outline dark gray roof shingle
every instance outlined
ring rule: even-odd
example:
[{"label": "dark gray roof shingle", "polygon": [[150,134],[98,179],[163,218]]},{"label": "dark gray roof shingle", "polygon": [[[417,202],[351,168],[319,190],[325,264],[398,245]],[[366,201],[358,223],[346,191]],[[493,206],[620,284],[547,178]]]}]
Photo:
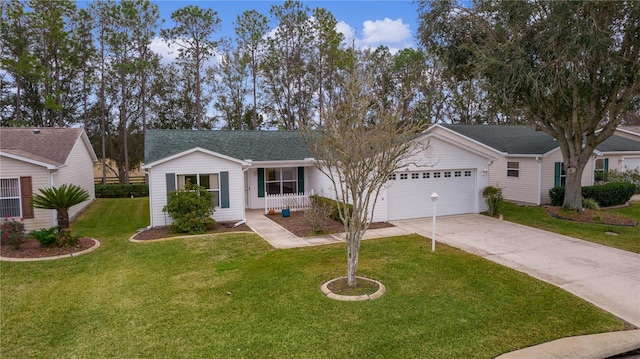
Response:
[{"label": "dark gray roof shingle", "polygon": [[[556,140],[551,136],[527,126],[487,125],[444,125],[444,127],[486,145],[499,151],[512,155],[542,155],[558,147]],[[640,142],[635,141],[614,135],[607,139],[595,148],[599,151],[604,152],[633,151],[640,151]]]},{"label": "dark gray roof shingle", "polygon": [[145,134],[145,163],[148,164],[189,150],[198,147],[240,160],[269,161],[303,160],[312,156],[299,132],[289,131],[235,131],[203,130],[199,131],[191,130],[148,130]]}]

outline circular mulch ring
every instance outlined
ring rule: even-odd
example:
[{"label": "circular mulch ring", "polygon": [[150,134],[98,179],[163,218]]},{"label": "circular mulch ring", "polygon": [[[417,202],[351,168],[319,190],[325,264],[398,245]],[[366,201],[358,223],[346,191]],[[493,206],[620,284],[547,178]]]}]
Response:
[{"label": "circular mulch ring", "polygon": [[330,280],[322,284],[321,289],[322,293],[329,298],[337,300],[346,301],[361,301],[372,300],[381,297],[386,291],[386,287],[380,282],[376,280],[369,278],[357,276],[356,277],[357,280],[361,280],[368,281],[374,283],[378,285],[378,290],[372,294],[354,295],[340,295],[333,292],[328,288],[333,282],[345,279],[347,277],[341,276]]},{"label": "circular mulch ring", "polygon": [[67,247],[43,247],[36,239],[29,239],[22,243],[18,250],[5,246],[0,247],[0,260],[17,262],[36,261],[51,260],[74,257],[88,253],[93,251],[100,247],[100,242],[94,238],[84,237],[79,239],[78,245]]}]

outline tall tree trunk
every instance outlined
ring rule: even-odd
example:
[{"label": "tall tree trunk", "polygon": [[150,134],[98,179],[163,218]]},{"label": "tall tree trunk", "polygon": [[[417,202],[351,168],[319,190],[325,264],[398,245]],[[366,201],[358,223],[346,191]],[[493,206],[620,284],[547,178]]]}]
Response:
[{"label": "tall tree trunk", "polygon": [[201,93],[201,89],[200,68],[201,64],[200,63],[200,59],[199,55],[196,55],[196,79],[195,77],[196,83],[196,117],[197,121],[196,125],[198,131],[202,129],[202,124]]},{"label": "tall tree trunk", "polygon": [[105,127],[106,123],[105,116],[105,95],[104,62],[105,64],[104,55],[104,24],[101,29],[101,36],[100,40],[101,48],[101,86],[100,93],[101,91],[100,100],[101,122],[101,133],[102,167],[102,184],[106,186],[106,131]]},{"label": "tall tree trunk", "polygon": [[126,110],[126,101],[127,97],[126,86],[126,74],[124,70],[120,70],[121,94],[122,98],[121,100],[120,115],[120,119],[122,128],[123,144],[124,168],[124,183],[129,185],[129,164],[128,141],[128,130]]},{"label": "tall tree trunk", "polygon": [[359,256],[359,249],[361,240],[361,236],[359,233],[355,233],[347,232],[347,236],[346,240],[347,244],[347,282],[348,286],[353,287],[357,285],[356,272],[358,264]]}]

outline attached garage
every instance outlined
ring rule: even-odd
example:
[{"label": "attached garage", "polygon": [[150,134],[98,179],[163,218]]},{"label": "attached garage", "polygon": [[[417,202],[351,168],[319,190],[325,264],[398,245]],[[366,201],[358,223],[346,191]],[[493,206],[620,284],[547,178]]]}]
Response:
[{"label": "attached garage", "polygon": [[387,183],[383,198],[378,207],[374,219],[391,221],[395,220],[428,217],[433,216],[433,204],[430,197],[433,192],[437,193],[439,197],[436,204],[436,215],[448,215],[472,213],[479,213],[487,208],[480,192],[489,184],[488,168],[496,158],[487,154],[453,141],[438,134],[430,133],[417,140],[416,146],[427,149],[417,153],[406,161],[411,164],[394,173]]},{"label": "attached garage", "polygon": [[624,167],[623,170],[629,170],[633,171],[634,170],[639,170],[640,172],[640,157],[625,157],[623,160]]},{"label": "attached garage", "polygon": [[406,219],[425,217],[431,217],[433,213],[433,204],[430,197],[435,191],[439,196],[436,211],[438,215],[445,215],[471,213],[475,213],[476,175],[476,169],[453,169],[455,170],[431,171],[421,171],[397,173],[392,176],[388,183],[387,193],[388,199],[387,208],[389,220]]}]

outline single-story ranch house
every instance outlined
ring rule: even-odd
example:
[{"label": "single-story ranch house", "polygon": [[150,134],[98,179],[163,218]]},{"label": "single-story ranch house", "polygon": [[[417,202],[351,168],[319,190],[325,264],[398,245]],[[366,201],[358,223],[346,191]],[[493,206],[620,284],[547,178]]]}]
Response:
[{"label": "single-story ranch house", "polygon": [[93,164],[98,160],[95,153],[84,130],[79,128],[12,128],[2,127],[0,131],[0,213],[2,217],[24,218],[26,231],[48,228],[57,225],[56,211],[33,208],[29,199],[42,188],[58,187],[66,183],[78,185],[89,193],[89,200],[69,208],[70,219],[74,218],[95,199],[93,175]]},{"label": "single-story ranch house", "polygon": [[[413,141],[418,148],[427,148],[406,161],[407,166],[394,173],[383,190],[374,211],[374,221],[384,221],[432,216],[431,193],[438,192],[437,215],[445,215],[482,212],[487,209],[481,191],[488,185],[502,187],[506,200],[535,204],[549,203],[548,189],[563,182],[562,156],[552,137],[525,126],[488,126],[434,125]],[[224,131],[148,130],[145,136],[145,164],[141,167],[149,174],[151,227],[170,225],[172,219],[161,210],[167,204],[167,193],[181,187],[189,180],[207,188],[214,196],[216,210],[213,217],[218,221],[243,221],[247,209],[267,209],[265,198],[274,195],[312,192],[321,196],[334,197],[330,180],[316,168],[315,161],[299,133],[282,131]],[[593,184],[595,171],[622,168],[624,159],[640,155],[640,142],[615,135],[600,146],[585,170],[584,185]]]}]

